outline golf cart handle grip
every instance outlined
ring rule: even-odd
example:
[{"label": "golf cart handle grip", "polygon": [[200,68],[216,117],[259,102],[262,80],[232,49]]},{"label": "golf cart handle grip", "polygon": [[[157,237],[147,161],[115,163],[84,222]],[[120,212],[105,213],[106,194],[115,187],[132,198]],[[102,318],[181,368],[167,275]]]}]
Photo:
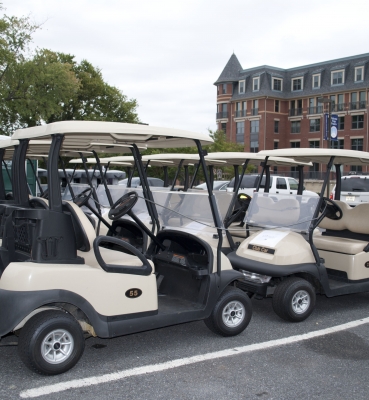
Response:
[{"label": "golf cart handle grip", "polygon": [[[127,274],[149,276],[152,272],[152,268],[146,257],[133,246],[130,244],[120,239],[114,237],[106,236],[98,236],[94,241],[93,246],[95,255],[98,262],[104,271],[111,273],[118,273]],[[106,264],[101,255],[99,247],[101,243],[111,243],[119,246],[124,248],[130,252],[135,256],[141,261],[143,265],[141,267],[125,265],[120,265]]]}]

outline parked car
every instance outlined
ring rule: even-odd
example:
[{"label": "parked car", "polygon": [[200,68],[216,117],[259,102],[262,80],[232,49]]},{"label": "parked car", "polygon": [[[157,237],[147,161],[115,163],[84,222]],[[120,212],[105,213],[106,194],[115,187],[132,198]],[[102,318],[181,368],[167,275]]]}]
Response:
[{"label": "parked car", "polygon": [[[161,179],[157,178],[147,177],[147,178],[149,185],[149,186],[158,187],[163,187],[164,185],[164,181]],[[140,179],[139,177],[133,177],[131,183],[131,187],[134,188],[141,186]],[[128,178],[124,178],[126,179],[120,180],[118,184],[126,186],[128,181]]]},{"label": "parked car", "polygon": [[[213,190],[227,191],[227,186],[228,185],[230,181],[217,181],[217,180],[213,182]],[[207,188],[206,182],[196,186],[195,189],[204,190],[208,189]]]},{"label": "parked car", "polygon": [[[297,194],[298,185],[298,181],[291,177],[278,176],[274,175],[270,176],[270,180],[269,193],[286,194]],[[256,190],[260,175],[254,174],[252,175],[245,175],[242,180],[240,187],[239,193],[245,193],[251,197]],[[232,192],[234,187],[235,178],[232,178],[227,187],[227,191]],[[263,176],[260,187],[260,192],[263,192],[265,187],[265,176]],[[304,190],[303,193],[305,195],[318,196],[315,192]]]},{"label": "parked car", "polygon": [[[369,176],[365,175],[350,175],[341,177],[341,199],[351,206],[355,206],[361,203],[369,202]],[[330,199],[334,199],[336,186],[335,185],[330,195]]]}]

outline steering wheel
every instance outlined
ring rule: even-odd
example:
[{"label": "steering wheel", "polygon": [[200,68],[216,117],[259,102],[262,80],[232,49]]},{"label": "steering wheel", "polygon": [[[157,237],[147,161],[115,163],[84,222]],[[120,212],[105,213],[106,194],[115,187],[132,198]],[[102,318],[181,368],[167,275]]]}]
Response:
[{"label": "steering wheel", "polygon": [[72,199],[74,203],[80,207],[85,206],[88,202],[92,194],[92,189],[90,188],[88,188],[86,189],[77,195]]},{"label": "steering wheel", "polygon": [[320,212],[326,217],[333,220],[338,220],[342,218],[343,213],[341,208],[332,200],[326,197],[323,197],[323,201],[322,205],[320,209]]},{"label": "steering wheel", "polygon": [[240,207],[234,210],[231,217],[229,219],[226,224],[226,228],[228,228],[233,222],[237,220],[242,213],[247,211],[247,210],[252,198],[248,194],[244,193],[239,193],[237,196],[237,200],[240,205]]},{"label": "steering wheel", "polygon": [[46,199],[48,199],[48,189],[46,189],[42,192],[44,193],[40,196],[39,197]]},{"label": "steering wheel", "polygon": [[131,191],[122,196],[122,197],[115,202],[110,210],[108,215],[110,219],[114,221],[119,219],[121,217],[129,212],[134,206],[137,203],[138,199],[138,195],[135,191]]}]

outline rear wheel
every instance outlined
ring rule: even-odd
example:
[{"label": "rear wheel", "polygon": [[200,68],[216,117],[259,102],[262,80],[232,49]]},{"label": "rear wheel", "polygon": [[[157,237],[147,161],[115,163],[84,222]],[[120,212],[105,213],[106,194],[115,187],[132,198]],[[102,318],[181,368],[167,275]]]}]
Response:
[{"label": "rear wheel", "polygon": [[228,287],[220,296],[210,316],[206,319],[204,321],[207,327],[215,333],[224,336],[232,336],[237,335],[243,331],[248,325],[251,319],[252,313],[252,308],[250,299],[244,292],[239,289],[232,287]]},{"label": "rear wheel", "polygon": [[46,375],[56,375],[67,371],[75,365],[83,354],[85,343],[83,332],[78,322],[71,315],[61,311],[50,310],[39,313],[34,316],[25,324],[20,333],[18,348],[19,356],[26,366],[35,372]]},{"label": "rear wheel", "polygon": [[281,318],[287,321],[294,322],[299,322],[304,320],[314,311],[316,299],[315,289],[309,282],[301,278],[293,277],[284,280],[277,286],[273,295],[273,308],[276,314]]}]

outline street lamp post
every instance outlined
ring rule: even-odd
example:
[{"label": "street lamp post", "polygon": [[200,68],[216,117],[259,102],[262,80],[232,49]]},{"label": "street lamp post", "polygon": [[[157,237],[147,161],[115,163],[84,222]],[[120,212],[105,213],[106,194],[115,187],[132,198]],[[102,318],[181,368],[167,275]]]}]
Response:
[{"label": "street lamp post", "polygon": [[[331,133],[331,108],[332,100],[328,98],[320,97],[318,98],[317,99],[318,103],[324,103],[328,104],[328,122],[327,120],[328,130],[327,134],[328,140],[328,148],[332,148]],[[328,179],[327,188],[327,190],[326,194],[329,199],[330,191],[330,179]]]},{"label": "street lamp post", "polygon": [[327,131],[328,137],[328,147],[331,148],[332,148],[331,131],[331,108],[332,100],[328,98],[320,97],[317,99],[318,103],[324,103],[328,104],[328,133]]}]

